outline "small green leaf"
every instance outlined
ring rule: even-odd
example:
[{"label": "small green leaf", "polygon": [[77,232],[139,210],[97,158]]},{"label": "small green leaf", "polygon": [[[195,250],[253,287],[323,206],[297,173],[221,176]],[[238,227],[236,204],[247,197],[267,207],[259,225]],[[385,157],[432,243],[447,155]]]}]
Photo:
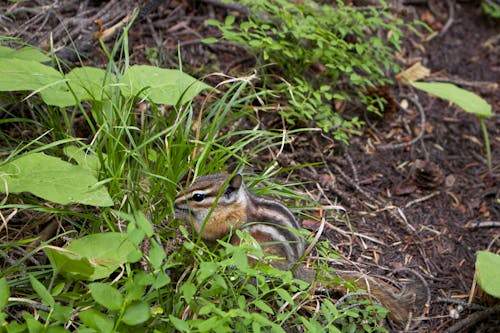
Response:
[{"label": "small green leaf", "polygon": [[100,312],[96,310],[92,309],[88,309],[78,314],[80,318],[85,325],[94,329],[100,332],[105,333],[112,332],[114,324],[112,319],[106,316]]},{"label": "small green leaf", "polygon": [[156,289],[159,289],[170,283],[171,281],[170,277],[163,271],[159,271],[153,284],[152,287]]},{"label": "small green leaf", "polygon": [[131,223],[128,224],[127,227],[126,233],[129,240],[130,241],[137,246],[142,243],[142,242],[146,237],[144,231],[138,228],[135,219],[132,217]]},{"label": "small green leaf", "polygon": [[27,325],[28,331],[30,333],[43,333],[45,332],[45,328],[43,324],[37,320],[30,314],[26,312],[23,312],[22,315]]},{"label": "small green leaf", "polygon": [[151,248],[148,255],[152,266],[155,270],[159,270],[161,268],[163,261],[166,257],[166,254],[164,248],[157,243],[155,239],[151,239]]},{"label": "small green leaf", "polygon": [[491,118],[493,115],[491,106],[484,99],[473,93],[449,83],[435,82],[411,82],[410,84],[416,88],[424,91],[428,93],[449,101],[461,107],[465,111],[473,114],[479,117]]},{"label": "small green leaf", "polygon": [[148,284],[144,284],[145,280],[150,280],[152,285],[154,281],[154,277],[151,275],[144,272],[139,272],[139,274],[132,279],[127,281],[125,286],[126,290],[125,302],[130,303],[137,300],[141,299]]},{"label": "small green leaf", "polygon": [[64,161],[58,158],[46,155],[43,153],[32,153],[26,154],[14,160],[8,162],[0,166],[0,178],[6,185],[0,186],[0,192],[5,193],[7,189],[10,193],[30,192],[37,196],[50,201],[61,204],[79,203],[83,204],[99,206],[112,206],[113,202],[104,186],[97,185],[98,181],[92,173],[87,169]]},{"label": "small green leaf", "polygon": [[226,16],[225,20],[225,24],[226,26],[230,26],[234,24],[236,17],[232,15],[227,15],[229,16]]},{"label": "small green leaf", "polygon": [[477,279],[478,283],[483,290],[487,293],[497,298],[500,298],[500,255],[486,251],[477,251],[476,269]]},{"label": "small green leaf", "polygon": [[259,309],[265,312],[270,314],[274,314],[274,312],[272,308],[264,302],[261,300],[258,299],[252,302],[252,304],[253,304]]},{"label": "small green leaf", "polygon": [[202,39],[202,42],[205,44],[213,44],[218,42],[218,39],[214,37],[210,37],[208,38]]},{"label": "small green leaf", "polygon": [[55,303],[54,299],[50,293],[42,283],[38,281],[35,277],[30,274],[29,276],[30,282],[33,288],[37,294],[41,297],[42,301],[42,303],[51,307],[53,307]]},{"label": "small green leaf", "polygon": [[57,302],[54,307],[54,310],[52,314],[53,318],[62,323],[66,323],[69,319],[70,321],[73,312],[73,308],[66,306],[61,305]]},{"label": "small green leaf", "polygon": [[200,263],[199,273],[197,277],[197,281],[200,282],[204,281],[208,278],[212,276],[216,273],[218,267],[218,263],[210,261],[205,261]]},{"label": "small green leaf", "polygon": [[187,302],[190,302],[195,294],[196,294],[196,287],[193,283],[189,282],[185,282],[180,288],[180,291],[183,295]]},{"label": "small green leaf", "polygon": [[60,282],[52,288],[51,292],[52,296],[59,296],[64,289],[66,285],[65,282]]},{"label": "small green leaf", "polygon": [[187,332],[191,331],[189,326],[188,322],[175,317],[171,315],[169,315],[169,319],[176,329],[183,332]]},{"label": "small green leaf", "polygon": [[[56,326],[52,325],[47,328],[46,333],[66,333],[69,331],[62,326],[58,325]],[[78,332],[80,333],[80,329]]]},{"label": "small green leaf", "polygon": [[110,285],[105,283],[89,283],[89,289],[94,300],[98,303],[105,307],[109,310],[119,310],[121,307],[123,302],[123,298],[121,294],[117,289]]},{"label": "small green leaf", "polygon": [[292,296],[285,290],[281,288],[279,288],[275,290],[281,298],[287,302],[293,305],[294,303]]},{"label": "small green leaf", "polygon": [[142,230],[146,235],[146,236],[150,237],[152,236],[154,232],[152,226],[150,222],[142,211],[140,211],[136,214],[135,218],[138,228]]},{"label": "small green leaf", "polygon": [[150,317],[150,313],[148,304],[143,301],[135,302],[128,306],[121,320],[126,324],[131,326],[140,324],[146,322]]},{"label": "small green leaf", "polygon": [[27,325],[26,323],[22,323],[22,324],[15,321],[10,321],[5,327],[7,332],[10,333],[23,333],[27,331]]}]

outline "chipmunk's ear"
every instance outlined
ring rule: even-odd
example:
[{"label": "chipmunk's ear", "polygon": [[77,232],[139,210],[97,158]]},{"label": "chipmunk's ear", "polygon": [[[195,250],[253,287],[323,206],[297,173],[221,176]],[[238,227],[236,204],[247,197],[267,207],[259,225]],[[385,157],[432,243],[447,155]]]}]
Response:
[{"label": "chipmunk's ear", "polygon": [[235,174],[230,180],[224,192],[224,195],[229,198],[232,194],[236,192],[241,188],[243,181],[243,179],[241,175],[239,174]]},{"label": "chipmunk's ear", "polygon": [[242,178],[241,174],[235,174],[231,180],[230,179],[229,185],[235,190],[240,188],[243,182],[243,178]]}]

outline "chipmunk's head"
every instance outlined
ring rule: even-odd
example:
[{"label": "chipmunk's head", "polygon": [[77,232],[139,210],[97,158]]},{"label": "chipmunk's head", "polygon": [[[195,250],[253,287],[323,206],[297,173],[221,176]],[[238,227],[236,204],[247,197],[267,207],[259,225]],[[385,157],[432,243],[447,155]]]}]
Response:
[{"label": "chipmunk's head", "polygon": [[229,234],[232,229],[237,229],[246,221],[248,200],[246,189],[241,175],[237,174],[231,177],[226,173],[218,173],[197,178],[190,187],[179,193],[174,202],[175,212],[175,218],[188,222],[192,224],[197,233],[201,233],[202,238],[206,240],[215,240],[223,237]]}]

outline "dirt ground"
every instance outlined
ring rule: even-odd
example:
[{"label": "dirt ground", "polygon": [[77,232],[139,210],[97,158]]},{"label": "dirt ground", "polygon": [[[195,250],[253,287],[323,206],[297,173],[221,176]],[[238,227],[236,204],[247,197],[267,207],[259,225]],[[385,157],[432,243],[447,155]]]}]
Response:
[{"label": "dirt ground", "polygon": [[[361,136],[353,138],[350,145],[343,145],[315,132],[301,134],[278,159],[282,167],[325,160],[327,167],[308,168],[294,172],[296,178],[318,184],[310,187],[326,205],[328,201],[344,206],[348,213],[350,225],[333,220],[325,235],[340,253],[370,271],[386,275],[397,268],[408,267],[418,272],[427,282],[431,297],[429,312],[419,328],[419,332],[500,332],[500,317],[498,313],[476,320],[476,316],[499,302],[481,294],[473,283],[475,254],[479,250],[499,251],[500,247],[500,178],[500,119],[497,115],[487,121],[493,159],[493,169],[489,173],[485,158],[485,148],[480,125],[476,118],[449,104],[395,83],[384,92],[393,101],[407,106],[381,118],[359,114],[369,123]],[[428,24],[436,34],[425,33],[426,40],[411,34],[399,56],[403,69],[419,61],[433,72],[431,79],[452,82],[477,93],[493,105],[493,112],[498,112],[500,105],[498,89],[500,74],[500,30],[498,22],[483,13],[477,1],[397,1],[396,13],[407,18],[419,18]],[[131,58],[136,64],[155,59],[163,67],[177,67],[177,46],[181,47],[184,70],[195,77],[217,71],[233,75],[242,75],[253,66],[252,59],[243,49],[229,43],[221,43],[208,46],[200,42],[204,38],[217,35],[217,31],[203,24],[206,18],[220,18],[232,10],[207,1],[165,0],[140,19],[130,31]],[[0,6],[0,33],[21,38],[26,42],[44,47],[48,45],[48,33],[53,32],[55,46],[71,46],[67,37],[69,32],[82,53],[88,55],[87,64],[98,65],[106,63],[105,56],[93,46],[91,36],[97,29],[94,19],[100,19],[106,29],[117,23],[135,7],[133,1],[39,1],[11,2],[1,1]],[[396,145],[409,141],[419,134],[421,117],[425,116],[423,137],[416,142],[402,147]],[[62,48],[58,54],[70,60],[73,52]],[[459,311],[458,320],[449,316],[452,311]],[[458,327],[465,321],[473,324],[468,328]],[[159,59],[154,52],[155,46],[161,49]],[[480,306],[468,306],[469,300]],[[350,228],[357,232],[356,236],[351,235]]]}]

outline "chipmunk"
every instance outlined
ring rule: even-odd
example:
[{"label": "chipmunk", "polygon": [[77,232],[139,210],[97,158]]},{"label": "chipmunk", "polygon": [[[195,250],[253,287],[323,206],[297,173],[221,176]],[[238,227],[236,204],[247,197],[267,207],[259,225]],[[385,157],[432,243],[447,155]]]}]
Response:
[{"label": "chipmunk", "polygon": [[[192,185],[178,195],[174,201],[175,217],[180,220],[190,223],[203,240],[210,242],[226,237],[234,230],[239,229],[248,232],[256,241],[260,243],[265,253],[274,255],[284,259],[270,262],[272,266],[284,270],[294,269],[293,273],[295,277],[307,281],[313,281],[316,277],[316,272],[302,265],[296,265],[305,250],[305,240],[292,230],[302,228],[293,214],[287,207],[276,201],[254,195],[247,189],[240,174],[231,177],[226,173],[218,173],[197,178]],[[394,287],[379,279],[374,278],[358,272],[348,271],[335,271],[336,275],[342,279],[348,281],[354,280],[358,285],[376,297],[389,312],[389,318],[400,327],[407,327],[410,322],[422,312],[426,301],[417,290],[406,287],[400,292]],[[346,289],[338,284],[329,288],[345,293]],[[230,241],[234,245],[238,245],[240,241],[234,233]]]}]

